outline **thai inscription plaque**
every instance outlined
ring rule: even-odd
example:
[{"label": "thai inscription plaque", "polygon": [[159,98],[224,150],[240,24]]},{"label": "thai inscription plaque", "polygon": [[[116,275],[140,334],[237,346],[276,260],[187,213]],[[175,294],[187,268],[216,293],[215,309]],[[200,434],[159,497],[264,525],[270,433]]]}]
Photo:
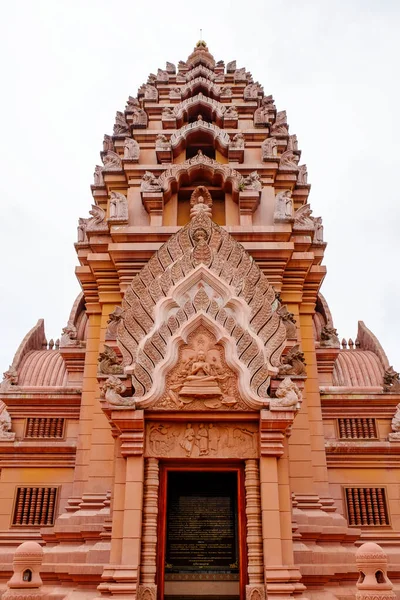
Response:
[{"label": "thai inscription plaque", "polygon": [[165,573],[238,573],[237,508],[237,473],[193,472],[171,472],[168,476],[166,561]]}]

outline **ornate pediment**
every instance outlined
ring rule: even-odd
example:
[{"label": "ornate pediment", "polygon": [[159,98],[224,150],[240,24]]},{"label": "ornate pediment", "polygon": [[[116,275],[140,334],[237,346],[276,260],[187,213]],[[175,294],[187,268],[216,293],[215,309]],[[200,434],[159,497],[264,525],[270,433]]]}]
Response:
[{"label": "ornate pediment", "polygon": [[[189,223],[163,245],[131,283],[123,302],[123,315],[118,326],[118,341],[122,354],[126,373],[132,376],[135,404],[139,408],[175,409],[181,405],[230,410],[236,405],[249,409],[258,409],[267,403],[270,377],[277,374],[282,351],[286,341],[286,328],[278,312],[273,288],[248,253],[223,228],[212,222],[207,213],[207,203],[201,202]],[[198,349],[194,341],[200,329],[208,339],[206,356],[198,360]],[[205,363],[201,377],[191,371],[195,360]],[[223,376],[223,372],[238,382],[230,389]]]}]

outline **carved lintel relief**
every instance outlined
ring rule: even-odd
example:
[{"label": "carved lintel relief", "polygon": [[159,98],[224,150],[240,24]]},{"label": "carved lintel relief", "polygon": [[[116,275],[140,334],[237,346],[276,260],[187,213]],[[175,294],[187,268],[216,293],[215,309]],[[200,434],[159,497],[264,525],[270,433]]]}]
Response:
[{"label": "carved lintel relief", "polygon": [[258,425],[254,423],[226,422],[210,422],[206,421],[198,423],[184,422],[152,422],[146,424],[145,451],[145,456],[161,458],[165,457],[172,458],[238,458],[254,458],[258,456],[259,440]]}]

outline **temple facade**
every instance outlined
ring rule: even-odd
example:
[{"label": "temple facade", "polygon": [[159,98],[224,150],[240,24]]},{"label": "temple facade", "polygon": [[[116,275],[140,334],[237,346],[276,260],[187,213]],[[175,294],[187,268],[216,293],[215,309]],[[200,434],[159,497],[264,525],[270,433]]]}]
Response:
[{"label": "temple facade", "polygon": [[82,289],[58,341],[46,340],[43,320],[39,320],[21,343],[0,387],[0,594],[20,600],[40,598],[174,600],[197,598],[232,600],[334,600],[400,597],[400,380],[377,339],[362,321],[358,323],[357,339],[340,342],[327,303],[319,291],[325,275],[323,226],[308,202],[310,186],[296,135],[289,131],[287,116],[245,68],[215,60],[202,40],[186,60],[157,70],[117,114],[113,133],[104,137],[100,166],[95,167],[90,217],[78,219],[77,274]]}]

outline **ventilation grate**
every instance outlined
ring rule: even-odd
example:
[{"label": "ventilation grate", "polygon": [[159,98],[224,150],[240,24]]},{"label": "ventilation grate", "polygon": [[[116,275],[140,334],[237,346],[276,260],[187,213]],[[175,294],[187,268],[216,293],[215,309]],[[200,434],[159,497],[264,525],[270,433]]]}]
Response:
[{"label": "ventilation grate", "polygon": [[389,525],[389,519],[385,492],[385,488],[345,488],[345,492],[347,507],[348,521],[350,526],[376,526]]},{"label": "ventilation grate", "polygon": [[24,526],[48,526],[53,525],[57,493],[57,487],[19,487],[17,489],[15,507],[14,512],[13,525]]},{"label": "ventilation grate", "polygon": [[339,418],[338,421],[339,437],[342,439],[377,439],[377,433],[376,422],[374,418]]},{"label": "ventilation grate", "polygon": [[62,438],[64,431],[64,418],[28,418],[26,422],[25,438]]}]

